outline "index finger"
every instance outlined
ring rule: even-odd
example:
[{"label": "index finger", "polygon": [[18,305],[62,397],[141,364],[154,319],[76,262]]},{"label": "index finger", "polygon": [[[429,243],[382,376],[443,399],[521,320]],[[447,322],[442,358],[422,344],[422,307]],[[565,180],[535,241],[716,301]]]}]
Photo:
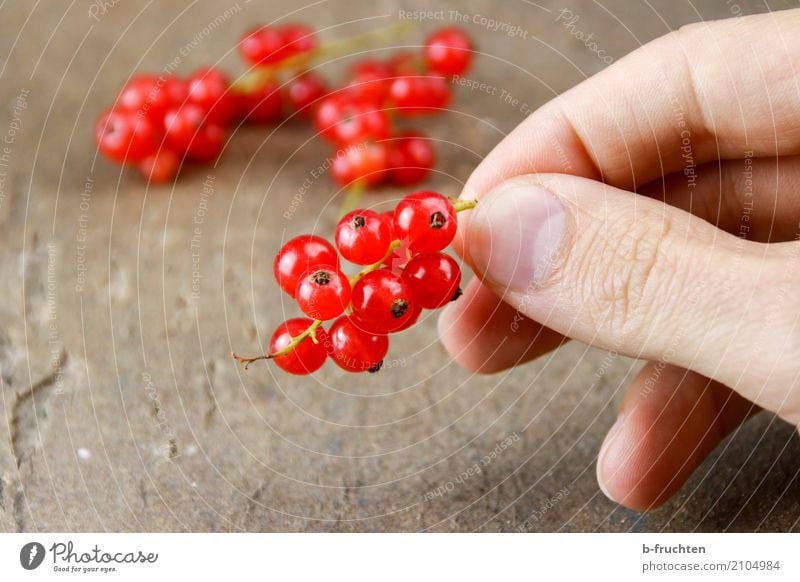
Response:
[{"label": "index finger", "polygon": [[794,64],[800,51],[800,9],[727,20],[692,24],[649,43],[535,111],[488,155],[468,180],[463,197],[479,197],[500,182],[517,175],[536,173],[564,173],[602,180],[617,187],[630,190],[665,175],[716,159],[800,154],[800,77]]}]

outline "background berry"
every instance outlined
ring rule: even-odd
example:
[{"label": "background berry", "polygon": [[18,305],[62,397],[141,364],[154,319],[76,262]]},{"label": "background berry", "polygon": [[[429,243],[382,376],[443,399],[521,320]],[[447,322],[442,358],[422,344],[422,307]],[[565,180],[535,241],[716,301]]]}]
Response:
[{"label": "background berry", "polygon": [[471,63],[473,54],[472,44],[467,34],[462,30],[456,27],[448,27],[437,30],[427,39],[423,53],[426,64],[431,71],[449,75],[459,75],[467,71]]}]

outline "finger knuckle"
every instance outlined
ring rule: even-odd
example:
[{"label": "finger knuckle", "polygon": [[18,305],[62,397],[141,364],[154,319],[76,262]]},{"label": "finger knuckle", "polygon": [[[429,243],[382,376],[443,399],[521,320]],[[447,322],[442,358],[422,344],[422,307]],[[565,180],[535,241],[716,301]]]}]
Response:
[{"label": "finger knuckle", "polygon": [[585,248],[579,252],[580,262],[575,271],[578,293],[595,328],[609,334],[621,343],[627,343],[643,337],[655,309],[664,309],[668,299],[667,288],[676,276],[676,268],[663,249],[664,240],[669,236],[670,224],[668,217],[648,211],[643,217],[638,211],[635,220],[616,220],[610,225],[608,221],[598,222],[590,231],[590,235],[585,238]]}]

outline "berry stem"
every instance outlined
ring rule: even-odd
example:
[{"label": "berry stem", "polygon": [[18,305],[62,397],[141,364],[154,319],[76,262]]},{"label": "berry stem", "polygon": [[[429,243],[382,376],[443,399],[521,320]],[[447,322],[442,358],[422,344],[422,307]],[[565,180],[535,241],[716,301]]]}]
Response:
[{"label": "berry stem", "polygon": [[380,268],[396,249],[402,245],[402,241],[398,239],[391,242],[384,257],[372,264],[365,267],[350,279],[351,288],[353,287],[367,274]]},{"label": "berry stem", "polygon": [[399,38],[408,34],[413,28],[411,21],[403,20],[381,28],[362,33],[346,38],[326,43],[310,51],[287,58],[273,65],[260,66],[246,73],[233,82],[231,87],[233,91],[243,93],[253,92],[271,80],[281,71],[307,68],[311,61],[323,58],[333,58],[339,56],[345,56],[374,43],[395,37]]},{"label": "berry stem", "polygon": [[478,203],[478,201],[474,199],[456,199],[450,198],[456,212],[460,212],[468,210],[475,208]]},{"label": "berry stem", "polygon": [[[289,354],[305,339],[309,336],[314,343],[319,343],[315,333],[323,323],[321,320],[315,320],[308,328],[297,336],[293,337],[292,341],[284,348],[278,352],[272,353],[268,353],[255,357],[243,357],[238,355],[233,351],[231,355],[238,362],[244,364],[244,369],[247,370],[250,364],[257,361],[271,359]],[[391,242],[387,251],[383,258],[376,262],[365,267],[355,275],[348,279],[352,288],[367,274],[381,268],[384,263],[402,243],[401,239],[397,239]],[[456,212],[459,212],[472,209],[478,204],[477,200],[450,199]]]},{"label": "berry stem", "polygon": [[232,351],[232,357],[237,361],[244,364],[244,369],[247,370],[250,364],[256,361],[275,358],[289,354],[305,339],[309,336],[315,344],[319,341],[316,336],[316,332],[322,323],[322,320],[315,320],[307,329],[297,336],[293,337],[292,341],[284,348],[278,352],[272,353],[268,353],[255,357],[243,357],[238,355]]}]

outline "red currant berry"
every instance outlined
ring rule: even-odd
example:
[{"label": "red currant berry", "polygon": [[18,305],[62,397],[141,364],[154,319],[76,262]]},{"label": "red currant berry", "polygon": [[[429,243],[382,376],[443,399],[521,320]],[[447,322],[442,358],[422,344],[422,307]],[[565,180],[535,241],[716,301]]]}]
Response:
[{"label": "red currant berry", "polygon": [[328,334],[332,358],[339,367],[350,372],[375,372],[379,370],[388,351],[389,341],[386,335],[369,333],[363,330],[349,317],[341,317],[333,323]]},{"label": "red currant berry", "polygon": [[391,145],[389,160],[389,179],[396,185],[410,185],[424,181],[429,175],[435,163],[435,154],[430,141],[421,134],[412,131],[408,131],[398,135]]},{"label": "red currant berry", "polygon": [[473,51],[471,40],[464,30],[454,27],[446,27],[438,30],[427,39],[424,50],[424,57],[428,68],[432,71],[448,75],[460,75],[468,69],[472,61]]},{"label": "red currant berry", "polygon": [[436,113],[448,105],[452,96],[451,88],[445,78],[440,76],[401,76],[393,80],[390,90],[390,98],[401,115],[430,114]]},{"label": "red currant berry", "polygon": [[334,247],[325,239],[315,235],[308,234],[296,237],[288,241],[279,251],[274,262],[274,276],[279,285],[287,294],[294,297],[300,278],[307,272],[316,267],[324,265],[329,265],[339,268],[339,257]]},{"label": "red currant berry", "polygon": [[260,86],[256,89],[247,93],[240,94],[238,102],[239,114],[246,122],[255,124],[272,123],[279,121],[283,118],[283,101],[279,84],[268,82]]},{"label": "red currant berry", "polygon": [[416,308],[416,301],[410,288],[400,277],[385,269],[379,269],[366,274],[354,287],[352,293],[353,316],[363,330],[372,333],[388,333],[396,331],[404,327],[413,316]]},{"label": "red currant berry", "polygon": [[221,152],[224,146],[227,135],[225,128],[217,124],[207,122],[205,112],[197,105],[188,103],[178,109],[172,110],[165,116],[166,141],[171,150],[178,152],[185,153],[188,158],[197,161],[209,161],[215,159]]},{"label": "red currant berry", "polygon": [[414,303],[413,312],[404,325],[397,329],[395,333],[411,328],[415,324],[416,324],[422,312],[423,308],[418,303]]},{"label": "red currant berry", "polygon": [[[314,343],[311,337],[306,337],[287,354],[272,359],[280,368],[289,373],[297,375],[307,375],[319,369],[324,363],[327,357],[326,349],[322,343]],[[282,323],[275,331],[271,339],[269,348],[270,354],[279,352],[288,346],[294,338],[302,334],[313,324],[312,320],[305,318],[293,318]]]},{"label": "red currant berry", "polygon": [[417,253],[439,252],[450,244],[455,236],[457,225],[456,213],[452,203],[445,197],[440,194],[430,191],[419,191],[404,198],[396,207],[394,217],[394,231],[397,238],[407,241],[412,252]]},{"label": "red currant berry", "polygon": [[372,140],[380,140],[388,137],[391,127],[391,123],[387,113],[366,102],[353,102],[346,93],[330,96],[320,102],[315,114],[315,125],[323,137],[334,143],[347,145]]},{"label": "red currant berry", "polygon": [[185,84],[179,79],[173,75],[160,77],[147,74],[140,74],[131,79],[122,90],[118,98],[116,107],[129,111],[134,111],[141,115],[148,117],[154,124],[159,125],[168,109],[185,98]]},{"label": "red currant berry", "polygon": [[347,87],[347,91],[355,101],[361,101],[370,103],[377,107],[382,106],[388,97],[392,79],[394,75],[392,68],[389,64],[375,60],[363,60],[356,64],[351,70],[352,78]]},{"label": "red currant berry", "polygon": [[318,75],[312,72],[308,72],[301,75],[290,82],[286,90],[286,100],[290,111],[295,111],[302,117],[311,117],[315,104],[327,94],[328,90],[327,83]]},{"label": "red currant berry", "polygon": [[461,279],[461,271],[456,261],[451,257],[443,253],[431,253],[417,255],[409,261],[403,272],[402,278],[408,284],[421,307],[432,309],[443,307],[457,296]]},{"label": "red currant berry", "polygon": [[138,167],[140,172],[144,178],[153,183],[166,183],[172,181],[176,176],[178,172],[180,164],[180,160],[176,154],[167,148],[162,148],[157,152],[149,156],[140,162]]},{"label": "red currant berry", "polygon": [[265,65],[278,62],[289,56],[289,52],[286,48],[286,40],[282,30],[272,27],[263,26],[252,30],[245,34],[240,41],[238,48],[241,56],[247,62],[254,65]]},{"label": "red currant berry", "polygon": [[329,320],[341,315],[350,303],[351,289],[348,278],[336,267],[325,265],[312,268],[299,280],[295,294],[299,307],[305,314],[317,320]]},{"label": "red currant berry", "polygon": [[360,265],[368,265],[376,262],[385,256],[391,242],[392,233],[387,221],[374,211],[368,210],[355,210],[345,215],[338,224],[335,236],[336,246],[343,257],[350,262]]},{"label": "red currant berry", "polygon": [[110,110],[99,117],[95,129],[95,139],[100,151],[109,159],[121,163],[139,162],[156,151],[159,142],[158,133],[154,125],[145,117],[131,111]]},{"label": "red currant berry", "polygon": [[188,100],[207,112],[207,120],[212,123],[227,124],[235,117],[236,109],[235,96],[229,91],[230,81],[227,75],[219,69],[209,67],[197,71],[187,79],[188,93]]},{"label": "red currant berry", "polygon": [[284,49],[289,56],[293,56],[312,51],[318,47],[318,39],[314,30],[305,24],[295,23],[289,23],[280,27],[279,31],[283,39]]},{"label": "red currant berry", "polygon": [[331,163],[330,172],[333,179],[338,185],[347,186],[360,181],[367,187],[375,187],[384,181],[388,167],[389,153],[385,143],[368,142],[362,144],[349,146],[337,152]]}]

